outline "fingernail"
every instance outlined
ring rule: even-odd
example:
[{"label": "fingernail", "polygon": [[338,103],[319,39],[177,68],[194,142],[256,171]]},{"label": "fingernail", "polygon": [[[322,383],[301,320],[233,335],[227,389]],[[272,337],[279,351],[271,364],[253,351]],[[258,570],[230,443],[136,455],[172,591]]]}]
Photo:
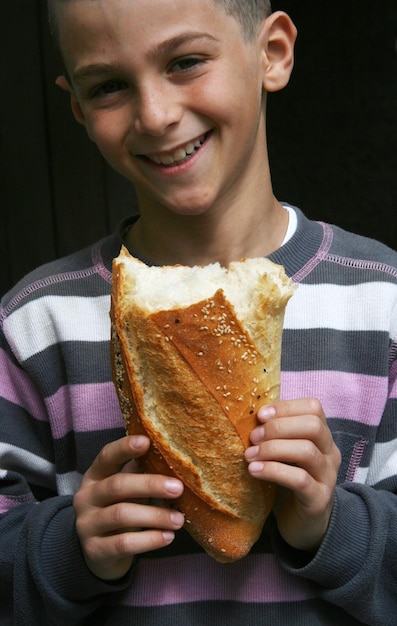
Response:
[{"label": "fingernail", "polygon": [[175,536],[175,533],[171,531],[163,531],[163,536],[164,540],[168,543],[170,543],[174,540]]},{"label": "fingernail", "polygon": [[131,441],[132,447],[137,450],[138,450],[144,447],[147,443],[147,438],[141,435],[136,435],[138,436],[133,437]]},{"label": "fingernail", "polygon": [[259,473],[263,470],[264,466],[265,465],[261,462],[257,462],[257,461],[249,464],[249,469],[250,473],[254,474]]},{"label": "fingernail", "polygon": [[257,415],[258,419],[265,420],[271,419],[271,418],[275,417],[276,413],[276,411],[274,407],[270,405],[265,405],[259,409]]},{"label": "fingernail", "polygon": [[264,440],[265,434],[265,430],[264,426],[262,426],[254,429],[251,434],[251,442],[255,444],[260,442]]},{"label": "fingernail", "polygon": [[167,479],[164,484],[165,488],[170,494],[175,495],[179,494],[183,491],[183,486],[181,482],[177,480],[171,479]]},{"label": "fingernail", "polygon": [[184,524],[185,518],[183,514],[178,511],[172,511],[170,514],[170,518],[172,523],[176,526],[180,527]]},{"label": "fingernail", "polygon": [[256,457],[259,451],[259,447],[258,446],[254,446],[249,448],[245,451],[245,457],[248,461]]}]

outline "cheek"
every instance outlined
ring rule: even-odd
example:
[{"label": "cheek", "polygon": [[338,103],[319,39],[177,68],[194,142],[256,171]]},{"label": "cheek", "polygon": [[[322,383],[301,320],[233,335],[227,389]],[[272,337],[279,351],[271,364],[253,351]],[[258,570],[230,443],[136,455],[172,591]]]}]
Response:
[{"label": "cheek", "polygon": [[258,79],[253,73],[250,67],[245,75],[242,70],[238,72],[227,71],[225,76],[215,76],[211,82],[207,83],[204,90],[198,87],[197,92],[191,94],[196,110],[200,106],[200,112],[216,122],[229,126],[239,126],[249,124],[256,124],[258,115],[262,112],[262,86]]},{"label": "cheek", "polygon": [[106,157],[107,154],[111,154],[117,151],[121,146],[123,142],[123,136],[120,125],[118,122],[110,117],[106,117],[99,115],[91,118],[87,123],[87,133],[91,140],[95,143],[102,154]]}]

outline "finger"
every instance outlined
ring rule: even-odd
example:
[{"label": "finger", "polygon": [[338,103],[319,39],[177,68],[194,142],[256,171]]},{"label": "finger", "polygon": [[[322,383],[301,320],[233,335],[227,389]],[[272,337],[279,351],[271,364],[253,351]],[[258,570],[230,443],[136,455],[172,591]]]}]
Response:
[{"label": "finger", "polygon": [[88,477],[93,480],[100,480],[119,472],[123,465],[132,459],[138,458],[147,452],[150,445],[149,439],[144,436],[128,436],[112,442],[103,447],[95,459],[87,473]]},{"label": "finger", "polygon": [[295,440],[306,439],[314,443],[323,454],[331,454],[334,444],[332,436],[326,421],[319,416],[314,414],[304,414],[296,416],[287,416],[280,419],[272,419],[254,429],[251,434],[251,443],[258,444],[263,441],[267,441],[281,439],[290,439]]},{"label": "finger", "polygon": [[183,483],[176,478],[153,474],[117,473],[97,483],[94,496],[92,503],[94,506],[103,507],[119,502],[125,502],[142,499],[173,499],[178,497],[182,494],[184,487]]},{"label": "finger", "polygon": [[266,405],[260,408],[257,415],[259,422],[265,422],[272,418],[278,417],[277,418],[310,414],[313,415],[317,415],[321,420],[325,421],[325,415],[320,402],[315,398],[301,398],[297,399],[276,401],[270,405]]},{"label": "finger", "polygon": [[293,493],[298,494],[308,503],[312,501],[312,494],[315,490],[317,485],[315,480],[303,468],[273,461],[265,463],[258,461],[254,461],[249,466],[249,470],[252,476],[286,489]]},{"label": "finger", "polygon": [[93,537],[87,542],[85,550],[86,558],[95,563],[101,562],[106,564],[112,561],[119,560],[162,548],[172,543],[175,537],[175,532],[171,530],[150,529],[137,532],[131,531],[108,536],[109,537]]},{"label": "finger", "polygon": [[[134,503],[127,503],[118,503],[103,510],[97,517],[94,530],[91,526],[88,530],[90,535],[102,536],[124,532],[136,532],[145,529],[155,529],[175,531],[181,528],[185,521],[184,515],[179,511],[151,505],[145,505]],[[84,528],[80,528],[81,532],[84,533]]]},{"label": "finger", "polygon": [[[265,442],[258,446],[254,446],[246,450],[246,459],[249,463],[249,471],[254,474],[260,474],[261,477],[268,476],[271,470],[278,472],[281,471],[278,465],[296,466],[302,469],[313,477],[317,481],[321,481],[328,466],[327,459],[320,451],[314,443],[306,439],[298,440],[287,440],[289,439]],[[275,464],[274,468],[269,467],[270,462]]]}]

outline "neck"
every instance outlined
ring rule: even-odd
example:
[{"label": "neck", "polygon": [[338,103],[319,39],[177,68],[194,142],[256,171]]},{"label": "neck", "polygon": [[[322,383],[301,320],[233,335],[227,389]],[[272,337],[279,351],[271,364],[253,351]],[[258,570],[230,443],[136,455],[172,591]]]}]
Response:
[{"label": "neck", "polygon": [[163,213],[154,220],[144,213],[131,229],[126,238],[126,244],[132,252],[159,265],[204,265],[217,261],[226,266],[231,262],[247,257],[267,256],[281,246],[288,224],[288,213],[273,196],[265,206],[251,212],[238,211],[231,209],[220,217],[213,215],[185,216]]}]

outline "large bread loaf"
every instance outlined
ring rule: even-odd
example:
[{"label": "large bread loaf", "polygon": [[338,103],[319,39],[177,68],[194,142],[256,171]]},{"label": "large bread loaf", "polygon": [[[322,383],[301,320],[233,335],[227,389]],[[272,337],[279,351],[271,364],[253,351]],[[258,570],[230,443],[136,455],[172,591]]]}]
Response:
[{"label": "large bread loaf", "polygon": [[232,263],[227,269],[216,263],[203,267],[148,267],[123,249],[114,263],[111,314],[112,324],[112,358],[114,379],[128,434],[148,434],[153,445],[140,462],[143,471],[177,476],[185,485],[185,492],[174,504],[186,515],[186,528],[200,545],[218,561],[233,561],[246,555],[258,538],[274,501],[275,487],[250,476],[243,453],[250,444],[249,436],[256,423],[256,414],[259,407],[279,398],[282,329],[285,307],[295,288],[280,267],[263,258]]}]

